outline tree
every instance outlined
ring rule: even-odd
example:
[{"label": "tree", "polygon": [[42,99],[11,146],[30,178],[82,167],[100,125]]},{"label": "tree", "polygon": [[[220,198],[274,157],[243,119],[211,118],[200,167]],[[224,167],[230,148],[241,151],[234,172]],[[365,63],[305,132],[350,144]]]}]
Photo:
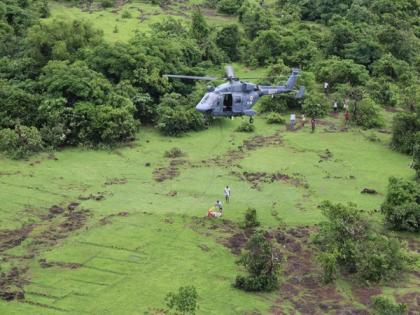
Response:
[{"label": "tree", "polygon": [[401,113],[396,115],[393,119],[392,133],[391,146],[394,150],[411,155],[413,152],[416,134],[420,129],[420,120],[418,115],[413,113]]},{"label": "tree", "polygon": [[318,94],[312,94],[305,96],[305,98],[303,104],[302,109],[306,116],[310,117],[311,118],[320,118],[325,116],[328,112],[329,108],[328,101],[322,95]]},{"label": "tree", "polygon": [[237,14],[237,13],[241,6],[243,2],[243,0],[220,0],[218,3],[217,8],[219,12],[232,15]]},{"label": "tree", "polygon": [[182,314],[194,314],[198,308],[197,300],[198,296],[195,286],[187,286],[185,287],[180,287],[177,293],[168,293],[165,299],[167,304],[167,308],[174,309]]},{"label": "tree", "polygon": [[251,228],[256,227],[260,225],[260,223],[257,218],[257,213],[255,208],[248,208],[245,214],[244,221],[244,227],[247,228]]},{"label": "tree", "polygon": [[365,96],[361,101],[354,104],[352,109],[353,115],[352,120],[355,124],[368,129],[372,128],[381,127],[384,123],[382,115],[380,113],[380,109],[373,100]]},{"label": "tree", "polygon": [[406,180],[392,177],[389,180],[388,188],[386,198],[384,202],[381,206],[381,211],[385,216],[385,220],[392,229],[405,231],[420,232],[420,185]]},{"label": "tree", "polygon": [[193,11],[192,17],[191,28],[191,34],[194,39],[202,46],[207,42],[209,38],[210,30],[208,25],[204,17],[199,8],[198,8]]},{"label": "tree", "polygon": [[315,242],[321,250],[320,261],[324,269],[324,276],[325,280],[332,281],[335,269],[333,265],[334,261],[345,271],[354,274],[363,281],[367,281],[378,282],[384,280],[389,280],[399,276],[411,264],[411,260],[396,238],[390,237],[376,231],[373,226],[367,219],[363,213],[353,204],[344,205],[339,203],[334,205],[330,201],[325,201],[320,205],[323,215],[327,217],[327,221],[321,223],[319,232],[315,238]]},{"label": "tree", "polygon": [[40,134],[37,128],[33,127],[29,127],[17,124],[14,129],[0,129],[0,152],[4,152],[8,157],[15,159],[20,159],[25,158],[29,156],[42,150],[43,148],[43,142]]},{"label": "tree", "polygon": [[239,49],[240,43],[241,38],[239,29],[237,24],[232,24],[223,26],[221,30],[217,32],[216,37],[216,42],[217,46],[223,50],[230,59],[232,61],[236,61],[239,59],[240,55]]},{"label": "tree", "polygon": [[252,0],[245,0],[242,5],[239,11],[238,10],[239,16],[239,21],[243,24],[246,33],[250,39],[254,39],[259,31],[264,30],[268,30],[272,24],[271,20],[271,16],[268,10],[265,10],[254,1]]},{"label": "tree", "polygon": [[278,287],[278,279],[277,275],[280,265],[280,261],[279,257],[270,241],[264,237],[264,231],[256,231],[251,237],[246,246],[247,251],[238,262],[243,265],[250,275],[248,276],[237,276],[235,283],[235,287],[247,291],[271,291]]},{"label": "tree", "polygon": [[363,85],[367,82],[368,78],[368,73],[366,69],[363,65],[359,65],[355,63],[351,60],[346,59],[342,60],[336,58],[333,58],[322,61],[315,65],[317,75],[317,79],[322,82],[329,82],[330,88],[334,89],[338,84],[350,83],[352,85]]}]

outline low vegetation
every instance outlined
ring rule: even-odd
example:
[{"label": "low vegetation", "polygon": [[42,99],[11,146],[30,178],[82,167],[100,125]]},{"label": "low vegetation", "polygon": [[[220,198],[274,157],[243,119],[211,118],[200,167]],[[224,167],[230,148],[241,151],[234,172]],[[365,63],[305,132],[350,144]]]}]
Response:
[{"label": "low vegetation", "polygon": [[319,233],[316,235],[315,242],[319,247],[322,253],[319,258],[321,264],[324,271],[324,280],[328,282],[333,280],[337,271],[336,264],[343,270],[351,274],[355,274],[360,280],[368,282],[374,282],[385,281],[397,278],[410,265],[411,260],[406,251],[397,238],[386,235],[376,230],[367,216],[353,204],[345,205],[339,203],[335,204],[328,202],[324,202],[321,206],[323,213],[329,221],[321,222]]}]

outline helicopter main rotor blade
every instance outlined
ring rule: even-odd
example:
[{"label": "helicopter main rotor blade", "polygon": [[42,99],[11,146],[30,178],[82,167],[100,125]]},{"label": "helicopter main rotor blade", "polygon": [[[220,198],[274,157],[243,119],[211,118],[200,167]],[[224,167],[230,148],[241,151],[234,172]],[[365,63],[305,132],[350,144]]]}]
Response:
[{"label": "helicopter main rotor blade", "polygon": [[281,75],[283,76],[278,76],[262,77],[241,77],[241,79],[269,79],[284,78],[288,78],[288,76],[285,76]]},{"label": "helicopter main rotor blade", "polygon": [[225,69],[226,75],[228,79],[231,78],[235,78],[235,76],[233,68],[231,65],[227,65],[226,67],[225,65]]},{"label": "helicopter main rotor blade", "polygon": [[211,81],[216,80],[219,78],[213,77],[206,77],[196,76],[178,75],[165,74],[162,76],[169,78],[178,78],[183,79],[200,80],[204,80]]}]

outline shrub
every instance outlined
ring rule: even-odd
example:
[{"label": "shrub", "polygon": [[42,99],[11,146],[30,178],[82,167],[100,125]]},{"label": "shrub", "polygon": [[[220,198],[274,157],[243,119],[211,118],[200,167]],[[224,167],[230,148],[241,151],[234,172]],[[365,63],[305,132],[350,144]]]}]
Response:
[{"label": "shrub", "polygon": [[103,8],[109,8],[113,6],[114,6],[115,2],[115,0],[101,0],[101,2],[100,3]]},{"label": "shrub", "polygon": [[219,12],[232,15],[236,14],[240,8],[243,2],[243,0],[220,0],[218,3],[217,7]]},{"label": "shrub", "polygon": [[195,314],[195,312],[198,308],[197,300],[198,296],[195,286],[187,286],[185,287],[180,287],[177,293],[168,293],[165,299],[167,304],[168,308],[174,309],[182,314]]},{"label": "shrub", "polygon": [[407,113],[400,113],[395,116],[393,120],[391,147],[396,150],[400,152],[408,154],[412,154],[415,141],[416,133],[420,128],[420,120],[415,114]]},{"label": "shrub", "polygon": [[247,251],[238,262],[243,265],[250,275],[248,276],[237,276],[234,286],[246,291],[271,291],[277,288],[278,284],[278,280],[277,275],[280,265],[279,255],[275,251],[270,241],[265,238],[263,231],[257,231],[250,239],[247,244]]},{"label": "shrub", "polygon": [[185,154],[180,148],[174,147],[169,150],[165,151],[164,156],[164,157],[169,158],[176,158],[180,157],[185,156]]},{"label": "shrub", "polygon": [[328,113],[329,109],[329,107],[327,101],[323,96],[315,94],[316,95],[311,95],[307,97],[305,97],[302,110],[305,113],[307,117],[314,118],[319,118],[323,117]]},{"label": "shrub", "polygon": [[248,208],[245,214],[244,221],[244,226],[245,228],[249,228],[256,227],[260,225],[260,223],[257,218],[257,213],[255,208]]},{"label": "shrub", "polygon": [[25,158],[43,149],[43,142],[40,133],[36,127],[29,127],[18,125],[13,129],[4,129],[0,130],[0,152],[4,152],[8,157],[15,159],[20,159]]},{"label": "shrub", "polygon": [[324,280],[331,281],[334,271],[333,260],[345,271],[354,274],[364,281],[378,282],[384,280],[389,280],[401,275],[401,271],[404,271],[411,262],[409,257],[401,246],[397,238],[388,237],[375,231],[363,213],[352,204],[347,205],[324,202],[320,206],[324,215],[327,217],[328,221],[321,223],[320,230],[315,238],[315,242],[319,247],[323,253],[319,258],[324,271]]},{"label": "shrub", "polygon": [[254,132],[255,130],[255,126],[252,124],[248,122],[242,122],[236,129],[237,132]]},{"label": "shrub", "polygon": [[273,112],[280,113],[285,112],[288,108],[288,98],[284,96],[280,95],[276,95],[273,97],[263,97],[260,103],[262,113],[263,112]]},{"label": "shrub", "polygon": [[43,140],[46,145],[52,147],[52,148],[56,148],[65,143],[66,137],[66,132],[64,127],[61,123],[53,127],[51,127],[45,126],[40,129],[40,132]]},{"label": "shrub", "polygon": [[317,259],[321,266],[323,270],[323,280],[325,283],[329,283],[335,280],[337,271],[337,253],[335,252],[324,252],[319,255],[318,255]]},{"label": "shrub", "polygon": [[420,132],[417,132],[416,137],[416,141],[413,150],[413,158],[412,167],[415,171],[417,180],[420,180]]},{"label": "shrub", "polygon": [[274,112],[270,112],[266,117],[267,121],[267,123],[272,124],[283,124],[285,123],[285,119],[278,113]]},{"label": "shrub", "polygon": [[416,232],[420,232],[420,185],[406,180],[392,177],[389,180],[387,195],[385,200],[381,207],[381,211],[385,215],[385,219],[391,228],[398,230],[402,230]]},{"label": "shrub", "polygon": [[121,16],[121,18],[125,19],[129,19],[133,17],[132,16],[130,12],[128,11],[124,11]]},{"label": "shrub", "polygon": [[[157,111],[157,128],[164,134],[170,136],[178,136],[188,131],[195,131],[205,129],[205,123],[203,115],[197,112],[194,107],[187,106],[188,100],[179,94],[175,93],[163,95]],[[150,106],[146,107],[150,109]]]},{"label": "shrub", "polygon": [[401,304],[397,304],[393,302],[389,299],[385,297],[380,296],[376,296],[371,299],[373,303],[372,307],[375,312],[376,315],[405,315],[407,312],[407,308],[406,304],[402,303]]},{"label": "shrub", "polygon": [[354,104],[353,111],[352,120],[358,125],[365,128],[370,128],[381,127],[384,123],[383,118],[380,113],[380,109],[374,102],[374,101],[369,98],[363,98],[360,102]]}]

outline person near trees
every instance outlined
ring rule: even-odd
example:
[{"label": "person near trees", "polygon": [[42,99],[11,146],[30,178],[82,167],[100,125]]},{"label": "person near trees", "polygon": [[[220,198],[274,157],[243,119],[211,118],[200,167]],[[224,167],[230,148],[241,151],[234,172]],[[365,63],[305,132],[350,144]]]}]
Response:
[{"label": "person near trees", "polygon": [[306,120],[305,114],[302,114],[301,117],[301,124],[302,128],[305,126]]},{"label": "person near trees", "polygon": [[296,116],[293,112],[290,116],[290,129],[293,130],[294,130],[294,128],[296,120]]},{"label": "person near trees", "polygon": [[324,91],[325,95],[329,95],[328,94],[329,83],[328,82],[324,82]]},{"label": "person near trees", "polygon": [[226,186],[224,189],[224,194],[226,202],[227,203],[231,202],[230,201],[231,194],[231,190],[229,186]]},{"label": "person near trees", "polygon": [[333,109],[334,113],[337,113],[338,109],[338,103],[336,99],[333,104]]},{"label": "person near trees", "polygon": [[313,116],[311,119],[311,125],[312,133],[313,133],[315,132],[316,122],[315,118]]},{"label": "person near trees", "polygon": [[346,127],[348,127],[350,118],[350,114],[348,110],[346,110],[344,114],[345,126]]}]

